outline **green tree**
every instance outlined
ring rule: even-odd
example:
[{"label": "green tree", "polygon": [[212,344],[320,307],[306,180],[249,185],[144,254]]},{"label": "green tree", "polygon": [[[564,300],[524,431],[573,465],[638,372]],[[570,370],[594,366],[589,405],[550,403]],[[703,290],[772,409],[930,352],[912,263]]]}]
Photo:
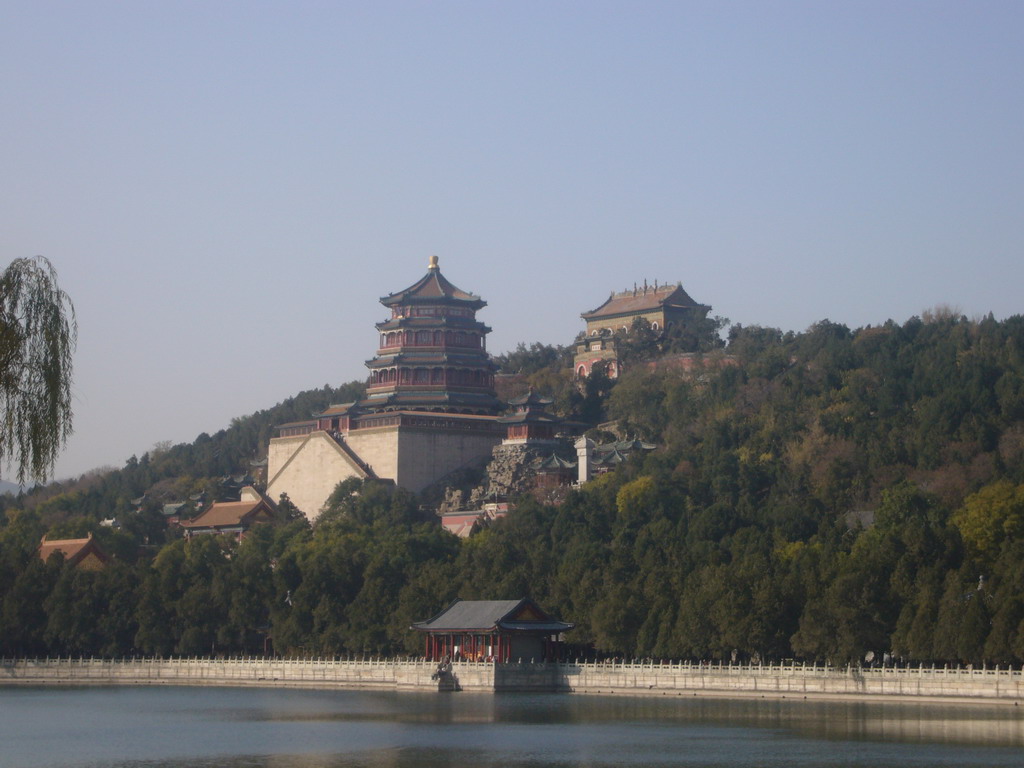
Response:
[{"label": "green tree", "polygon": [[546,345],[540,342],[534,342],[528,348],[525,343],[520,342],[514,350],[494,357],[495,362],[500,366],[502,373],[513,374],[532,374],[548,367],[565,368],[571,363],[571,351],[564,347],[558,346]]},{"label": "green tree", "polygon": [[971,553],[986,563],[992,562],[997,556],[1004,541],[1024,538],[1024,485],[1015,486],[1007,481],[1001,480],[982,488],[965,499],[963,507],[954,514],[953,522]]},{"label": "green tree", "polygon": [[618,332],[616,344],[619,355],[624,367],[628,368],[639,362],[656,358],[661,354],[660,333],[655,330],[646,318],[638,317],[633,320],[630,329],[626,332]]},{"label": "green tree", "polygon": [[30,478],[45,480],[52,469],[60,450],[72,431],[71,387],[72,377],[72,357],[77,338],[77,325],[73,306],[67,294],[58,286],[56,271],[45,257],[15,259],[0,275],[0,445],[0,465],[12,461],[20,484]]}]

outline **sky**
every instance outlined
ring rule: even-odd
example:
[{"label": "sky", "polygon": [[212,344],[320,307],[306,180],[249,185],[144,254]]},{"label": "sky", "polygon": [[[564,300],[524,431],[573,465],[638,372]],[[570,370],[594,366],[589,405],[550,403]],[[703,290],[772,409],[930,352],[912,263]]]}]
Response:
[{"label": "sky", "polygon": [[1024,3],[930,0],[641,2],[565,1],[188,2],[0,0],[0,268],[19,256],[50,258],[75,306],[79,327],[74,389],[75,431],[56,467],[57,479],[118,465],[164,441],[187,442],[310,388],[364,378],[385,311],[377,300],[418,280],[435,253],[445,277],[489,302],[478,316],[493,328],[487,347],[496,354],[526,343],[568,344],[584,326],[579,315],[637,282],[681,282],[691,296],[731,322],[800,331],[825,318],[855,328],[908,318],[940,304],[1001,319],[1021,312],[1024,260]]}]

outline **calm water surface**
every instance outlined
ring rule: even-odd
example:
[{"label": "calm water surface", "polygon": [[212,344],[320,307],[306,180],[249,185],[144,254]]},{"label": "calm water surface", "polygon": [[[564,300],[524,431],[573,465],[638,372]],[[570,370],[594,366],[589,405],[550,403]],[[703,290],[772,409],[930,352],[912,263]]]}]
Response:
[{"label": "calm water surface", "polygon": [[1024,713],[1013,707],[814,702],[785,700],[739,700],[457,693],[449,694],[261,689],[112,687],[108,688],[0,688],[0,768],[167,768],[171,766],[313,768],[484,768],[511,766],[574,768],[616,766],[721,766],[727,768],[810,766],[1024,766]]}]

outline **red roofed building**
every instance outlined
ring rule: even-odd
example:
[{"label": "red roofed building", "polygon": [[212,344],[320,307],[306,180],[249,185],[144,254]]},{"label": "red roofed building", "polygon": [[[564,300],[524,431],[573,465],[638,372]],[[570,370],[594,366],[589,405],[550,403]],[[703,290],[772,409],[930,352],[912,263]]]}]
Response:
[{"label": "red roofed building", "polygon": [[59,553],[63,555],[65,564],[85,570],[100,570],[104,568],[110,556],[103,552],[90,533],[87,538],[81,539],[49,540],[44,535],[38,551],[41,559],[45,562],[54,554]]},{"label": "red roofed building", "polygon": [[230,535],[240,541],[244,538],[246,533],[255,525],[272,523],[278,520],[276,505],[269,499],[251,487],[244,487],[241,492],[241,500],[237,502],[225,502],[215,503],[195,518],[181,523],[187,537],[203,534],[221,534]]},{"label": "red roofed building", "polygon": [[440,513],[442,527],[449,532],[461,538],[468,538],[478,522],[487,523],[506,516],[509,510],[509,505],[508,501],[484,503],[481,509],[467,510],[462,510]]}]

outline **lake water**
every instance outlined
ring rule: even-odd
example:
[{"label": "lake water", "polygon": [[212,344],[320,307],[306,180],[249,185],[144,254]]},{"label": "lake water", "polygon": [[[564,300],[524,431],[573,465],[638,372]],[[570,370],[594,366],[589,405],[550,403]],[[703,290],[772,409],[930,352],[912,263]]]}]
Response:
[{"label": "lake water", "polygon": [[811,766],[958,766],[1024,766],[1024,715],[1020,708],[754,699],[742,700],[510,694],[447,694],[277,689],[114,687],[82,688],[5,688],[0,688],[0,768],[166,768],[174,765],[207,768],[433,768],[661,766],[719,766],[727,768]]}]

